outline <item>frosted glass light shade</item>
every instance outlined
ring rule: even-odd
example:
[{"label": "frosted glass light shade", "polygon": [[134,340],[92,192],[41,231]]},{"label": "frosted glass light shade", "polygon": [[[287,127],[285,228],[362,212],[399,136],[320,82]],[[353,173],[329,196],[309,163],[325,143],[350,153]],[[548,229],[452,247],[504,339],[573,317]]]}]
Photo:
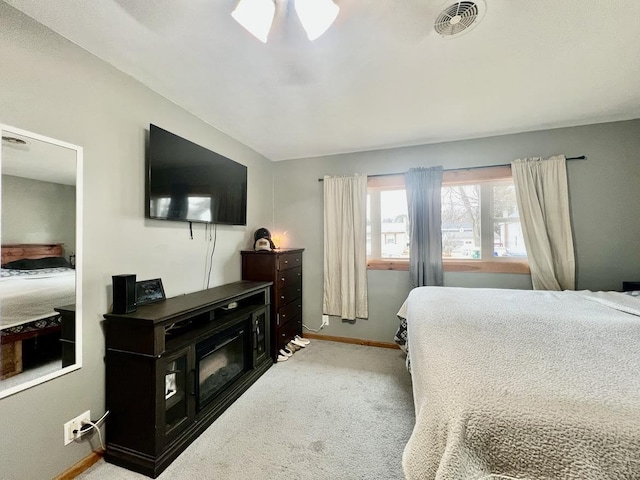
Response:
[{"label": "frosted glass light shade", "polygon": [[240,0],[235,9],[231,14],[235,20],[253,35],[264,43],[266,43],[273,20],[275,12],[275,4],[273,0]]},{"label": "frosted glass light shade", "polygon": [[314,40],[321,36],[332,24],[336,18],[339,12],[339,7],[331,0],[295,0],[295,8],[301,23],[308,36],[309,40]]}]

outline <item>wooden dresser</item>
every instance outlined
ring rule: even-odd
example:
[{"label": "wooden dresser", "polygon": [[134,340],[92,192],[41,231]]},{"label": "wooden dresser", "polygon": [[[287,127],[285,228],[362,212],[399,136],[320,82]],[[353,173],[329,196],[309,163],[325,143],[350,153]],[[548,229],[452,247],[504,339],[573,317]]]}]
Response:
[{"label": "wooden dresser", "polygon": [[242,280],[270,281],[274,283],[271,291],[271,323],[272,345],[271,351],[274,361],[277,357],[278,351],[297,335],[302,335],[302,254],[305,249],[278,249],[274,251],[257,251],[249,250],[241,252],[242,260]]}]

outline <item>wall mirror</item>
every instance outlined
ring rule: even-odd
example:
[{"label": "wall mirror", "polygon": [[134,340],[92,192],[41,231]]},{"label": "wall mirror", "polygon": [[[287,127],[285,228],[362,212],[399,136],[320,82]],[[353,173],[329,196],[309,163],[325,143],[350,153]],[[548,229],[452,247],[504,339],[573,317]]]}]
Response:
[{"label": "wall mirror", "polygon": [[0,124],[2,139],[0,151],[0,237],[2,249],[0,275],[0,398],[7,396],[60,376],[81,367],[82,337],[81,333],[82,239],[82,148],[37,134]]}]

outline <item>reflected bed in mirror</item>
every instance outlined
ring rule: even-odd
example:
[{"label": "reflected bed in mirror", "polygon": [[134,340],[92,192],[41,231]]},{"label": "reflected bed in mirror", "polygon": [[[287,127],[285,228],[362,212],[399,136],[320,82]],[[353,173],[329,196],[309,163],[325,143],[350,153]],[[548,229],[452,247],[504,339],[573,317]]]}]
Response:
[{"label": "reflected bed in mirror", "polygon": [[79,306],[81,295],[81,229],[77,219],[81,219],[81,169],[82,151],[80,147],[15,128],[0,125],[2,144],[0,151],[1,180],[0,185],[1,200],[0,235],[2,247],[0,279],[0,398],[39,384],[79,368],[81,364],[81,310]]}]

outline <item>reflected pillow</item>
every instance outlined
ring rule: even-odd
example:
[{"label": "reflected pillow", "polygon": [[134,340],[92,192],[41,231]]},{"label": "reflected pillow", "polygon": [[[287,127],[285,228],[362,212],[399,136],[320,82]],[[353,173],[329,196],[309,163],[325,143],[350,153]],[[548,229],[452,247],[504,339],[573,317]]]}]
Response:
[{"label": "reflected pillow", "polygon": [[64,257],[44,257],[46,258],[34,259],[22,259],[9,262],[3,265],[3,268],[21,270],[32,270],[48,268],[63,267],[71,268],[69,263]]}]

